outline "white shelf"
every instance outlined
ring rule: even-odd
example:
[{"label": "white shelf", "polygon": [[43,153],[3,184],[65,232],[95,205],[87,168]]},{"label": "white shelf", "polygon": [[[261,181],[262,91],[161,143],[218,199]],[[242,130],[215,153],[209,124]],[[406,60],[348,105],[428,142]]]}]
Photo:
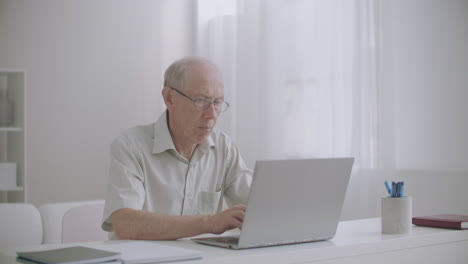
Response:
[{"label": "white shelf", "polygon": [[4,127],[0,126],[0,132],[23,132],[23,128],[19,127]]},{"label": "white shelf", "polygon": [[24,187],[18,186],[14,187],[10,186],[0,186],[0,191],[24,191]]},{"label": "white shelf", "polygon": [[27,135],[26,108],[27,104],[25,100],[26,98],[26,74],[23,70],[4,68],[0,68],[0,74],[7,76],[7,89],[8,97],[13,104],[13,114],[12,123],[7,125],[0,125],[0,162],[10,162],[16,164],[16,182],[1,183],[0,187],[0,202],[15,203],[27,202],[27,163],[26,142]]},{"label": "white shelf", "polygon": [[5,73],[23,73],[24,71],[20,69],[3,68],[2,68],[0,68],[0,72]]}]

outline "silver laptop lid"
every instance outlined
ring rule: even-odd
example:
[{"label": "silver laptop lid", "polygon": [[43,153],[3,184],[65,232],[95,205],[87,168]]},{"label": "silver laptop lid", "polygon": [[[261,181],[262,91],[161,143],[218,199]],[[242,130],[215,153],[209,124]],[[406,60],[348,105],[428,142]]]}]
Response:
[{"label": "silver laptop lid", "polygon": [[335,235],[348,184],[354,158],[328,158],[320,159],[257,161],[255,166],[254,177],[248,200],[248,205],[238,245],[239,248],[295,243],[328,239]]}]

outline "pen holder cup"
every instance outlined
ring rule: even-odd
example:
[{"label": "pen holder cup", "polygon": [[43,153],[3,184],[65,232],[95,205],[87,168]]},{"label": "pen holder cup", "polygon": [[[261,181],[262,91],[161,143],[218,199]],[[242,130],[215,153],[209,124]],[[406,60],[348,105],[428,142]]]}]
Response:
[{"label": "pen holder cup", "polygon": [[404,197],[381,197],[381,227],[382,233],[387,234],[406,234],[410,233],[412,225],[412,196],[406,196]]}]

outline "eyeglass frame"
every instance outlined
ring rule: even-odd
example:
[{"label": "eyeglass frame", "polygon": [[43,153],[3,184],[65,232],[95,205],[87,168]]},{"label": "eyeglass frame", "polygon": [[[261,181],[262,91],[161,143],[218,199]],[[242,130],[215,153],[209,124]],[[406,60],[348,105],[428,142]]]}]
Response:
[{"label": "eyeglass frame", "polygon": [[[213,104],[216,111],[216,112],[221,113],[225,112],[229,107],[230,105],[229,103],[221,99],[222,100],[217,99],[201,98],[192,98],[182,92],[174,87],[168,86],[171,90],[174,90],[183,96],[187,98],[193,102],[195,106],[198,110],[203,111],[207,109]],[[221,106],[225,105],[225,109],[223,110],[218,110],[216,104],[216,102],[223,103],[219,105]],[[200,103],[204,104],[200,108]],[[205,103],[209,101],[209,105]]]}]

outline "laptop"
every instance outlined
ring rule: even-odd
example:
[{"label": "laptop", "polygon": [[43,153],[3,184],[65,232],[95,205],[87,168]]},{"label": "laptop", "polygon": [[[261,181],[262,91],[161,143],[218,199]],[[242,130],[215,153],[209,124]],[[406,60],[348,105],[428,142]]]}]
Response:
[{"label": "laptop", "polygon": [[232,249],[241,249],[300,243],[332,239],[336,233],[353,164],[355,158],[324,158],[322,159],[269,160],[257,161],[255,166],[253,180],[248,199],[246,212],[240,236],[221,236],[198,238],[194,238],[193,241],[203,244],[224,247]]}]

